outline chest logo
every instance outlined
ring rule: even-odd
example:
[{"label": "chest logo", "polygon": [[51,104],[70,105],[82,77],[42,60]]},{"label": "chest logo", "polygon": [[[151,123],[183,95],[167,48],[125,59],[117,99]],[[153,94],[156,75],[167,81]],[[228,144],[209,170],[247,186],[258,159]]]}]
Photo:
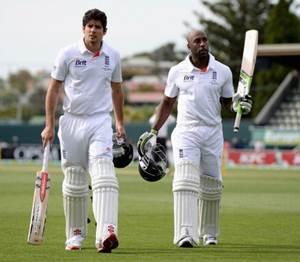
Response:
[{"label": "chest logo", "polygon": [[210,83],[213,85],[217,85],[218,84],[217,79],[217,72],[215,71],[212,72],[212,77]]},{"label": "chest logo", "polygon": [[109,66],[110,62],[110,57],[109,56],[105,56],[105,66]]},{"label": "chest logo", "polygon": [[194,80],[194,75],[184,75],[183,81],[186,82],[190,82]]},{"label": "chest logo", "polygon": [[110,65],[110,57],[109,56],[105,56],[104,59],[104,65],[103,70],[106,71],[110,71],[111,70]]},{"label": "chest logo", "polygon": [[217,73],[218,72],[214,71],[212,73],[212,78],[213,80],[217,80]]},{"label": "chest logo", "polygon": [[80,59],[76,59],[75,62],[75,67],[85,67],[87,65],[87,61],[83,59],[82,60]]}]

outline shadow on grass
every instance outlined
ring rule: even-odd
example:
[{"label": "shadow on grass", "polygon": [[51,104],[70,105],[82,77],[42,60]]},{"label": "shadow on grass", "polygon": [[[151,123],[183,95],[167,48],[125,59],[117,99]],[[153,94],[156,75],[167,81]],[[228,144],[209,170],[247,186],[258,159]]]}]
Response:
[{"label": "shadow on grass", "polygon": [[257,256],[270,254],[275,256],[298,255],[300,259],[300,245],[277,245],[255,244],[222,244],[217,246],[203,247],[201,246],[193,248],[186,248],[168,247],[159,249],[151,248],[138,248],[140,249],[133,248],[129,248],[121,247],[112,251],[116,254],[129,255],[158,254],[171,254],[175,255],[184,254],[186,255],[190,253],[193,254],[198,253],[202,255],[220,255],[226,258],[226,254],[236,257],[245,255],[249,254],[250,255],[256,254]]}]

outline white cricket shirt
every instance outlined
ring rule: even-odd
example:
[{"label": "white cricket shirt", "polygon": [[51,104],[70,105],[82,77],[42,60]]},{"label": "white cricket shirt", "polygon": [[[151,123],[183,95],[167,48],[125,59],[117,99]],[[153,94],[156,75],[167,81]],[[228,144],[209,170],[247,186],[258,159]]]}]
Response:
[{"label": "white cricket shirt", "polygon": [[220,97],[228,98],[233,96],[234,91],[231,71],[229,67],[219,62],[210,53],[209,58],[209,62],[207,70],[204,72],[194,66],[190,61],[189,56],[184,60],[170,69],[164,94],[169,97],[178,97],[177,124],[180,125],[204,125],[211,126],[218,125],[222,122],[221,115],[221,110]]},{"label": "white cricket shirt", "polygon": [[65,95],[63,105],[63,111],[77,115],[92,115],[98,113],[112,112],[112,97],[111,82],[122,82],[121,67],[121,62],[119,53],[110,47],[103,41],[99,54],[95,54],[86,49],[83,39],[78,42],[63,49],[59,53],[56,59],[54,67],[51,74],[51,77],[57,80],[64,81],[64,89]]}]

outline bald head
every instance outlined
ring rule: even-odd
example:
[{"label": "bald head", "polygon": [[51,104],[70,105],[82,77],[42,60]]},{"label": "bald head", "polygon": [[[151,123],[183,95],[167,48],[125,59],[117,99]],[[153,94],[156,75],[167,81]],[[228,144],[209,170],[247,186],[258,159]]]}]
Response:
[{"label": "bald head", "polygon": [[187,39],[187,46],[191,53],[191,58],[194,65],[201,68],[202,65],[207,66],[209,59],[209,50],[207,34],[203,31],[194,29],[189,32],[186,39]]},{"label": "bald head", "polygon": [[187,35],[186,39],[189,44],[193,39],[194,38],[200,35],[203,36],[205,36],[207,39],[207,34],[203,31],[198,29],[194,29],[190,31]]}]

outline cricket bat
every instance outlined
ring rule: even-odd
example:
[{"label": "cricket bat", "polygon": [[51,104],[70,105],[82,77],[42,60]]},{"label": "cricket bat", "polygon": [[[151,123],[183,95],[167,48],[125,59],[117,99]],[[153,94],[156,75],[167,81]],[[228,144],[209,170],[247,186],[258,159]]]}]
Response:
[{"label": "cricket bat", "polygon": [[[256,30],[248,30],[247,32],[246,30],[244,45],[242,60],[240,73],[239,80],[238,84],[237,93],[239,93],[241,97],[245,97],[249,92],[251,85],[253,75],[256,61],[258,41],[258,31]],[[238,132],[239,130],[242,113],[240,106],[239,105],[236,115],[234,125],[234,132]]]},{"label": "cricket bat", "polygon": [[29,244],[40,245],[43,241],[45,227],[47,211],[47,207],[50,187],[50,175],[48,172],[48,164],[50,149],[50,144],[48,143],[44,149],[42,170],[37,172],[35,180],[33,200],[29,229],[27,241]]}]

